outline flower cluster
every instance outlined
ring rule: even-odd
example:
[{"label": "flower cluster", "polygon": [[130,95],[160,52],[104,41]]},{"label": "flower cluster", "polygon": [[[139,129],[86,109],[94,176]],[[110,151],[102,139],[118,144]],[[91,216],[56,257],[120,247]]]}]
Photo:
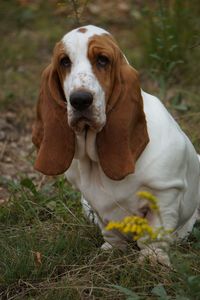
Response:
[{"label": "flower cluster", "polygon": [[157,232],[153,230],[153,229],[148,223],[147,219],[137,216],[127,216],[129,217],[125,217],[120,223],[120,221],[118,222],[110,221],[106,227],[106,230],[111,230],[115,229],[123,233],[131,233],[133,236],[133,238],[135,241],[142,237],[147,237],[152,240],[155,240],[157,237]]},{"label": "flower cluster", "polygon": [[150,193],[146,191],[141,191],[137,193],[137,196],[141,197],[139,198],[143,198],[147,200],[148,200],[150,209],[152,209],[154,211],[159,211],[158,200],[159,199]]},{"label": "flower cluster", "polygon": [[161,227],[156,229],[155,229],[148,224],[148,220],[146,218],[138,216],[129,216],[125,217],[122,221],[110,221],[106,227],[105,229],[108,230],[114,230],[114,229],[126,234],[130,233],[133,237],[133,240],[137,241],[139,239],[144,237],[148,240],[153,240],[160,239],[166,236],[173,231],[171,230],[167,230],[164,228],[158,204],[158,198],[146,191],[142,191],[137,193],[137,196],[142,199],[146,199],[149,203],[149,208],[156,213],[157,213],[158,218],[160,219]]}]

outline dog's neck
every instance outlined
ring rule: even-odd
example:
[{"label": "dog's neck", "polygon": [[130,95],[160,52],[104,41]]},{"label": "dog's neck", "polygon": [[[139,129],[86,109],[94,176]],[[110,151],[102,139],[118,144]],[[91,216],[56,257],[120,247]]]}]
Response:
[{"label": "dog's neck", "polygon": [[89,129],[85,129],[82,133],[78,134],[76,134],[76,143],[75,154],[74,158],[77,159],[83,159],[88,158],[92,161],[94,162],[98,162],[98,158],[96,146],[96,132],[88,128]]}]

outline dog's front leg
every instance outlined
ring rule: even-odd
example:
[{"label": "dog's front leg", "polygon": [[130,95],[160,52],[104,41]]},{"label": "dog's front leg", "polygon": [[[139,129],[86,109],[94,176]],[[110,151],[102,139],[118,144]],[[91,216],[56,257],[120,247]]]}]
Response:
[{"label": "dog's front leg", "polygon": [[150,209],[146,216],[149,224],[157,234],[155,241],[149,240],[145,237],[140,238],[137,242],[137,244],[140,249],[140,261],[144,261],[147,257],[152,264],[157,262],[170,267],[170,260],[168,254],[169,248],[171,244],[176,238],[176,231],[180,221],[180,205],[182,198],[182,193],[177,189],[170,189],[162,191],[156,193],[159,203],[158,202],[159,209],[153,211]]}]

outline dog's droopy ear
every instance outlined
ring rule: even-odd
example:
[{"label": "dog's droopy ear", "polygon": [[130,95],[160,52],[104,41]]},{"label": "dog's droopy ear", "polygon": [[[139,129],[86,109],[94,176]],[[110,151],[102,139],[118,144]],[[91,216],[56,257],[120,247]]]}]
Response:
[{"label": "dog's droopy ear", "polygon": [[37,106],[37,111],[36,120],[33,126],[32,135],[32,140],[38,150],[36,161],[34,167],[39,171],[46,175],[57,175],[66,171],[69,167],[74,156],[75,148],[75,139],[73,131],[68,125],[67,112],[67,107],[64,95],[57,71],[53,67],[51,64],[43,71],[41,86]]},{"label": "dog's droopy ear", "polygon": [[97,148],[101,166],[105,174],[113,180],[121,180],[129,174],[134,173],[136,161],[144,150],[149,140],[146,123],[145,115],[143,109],[143,102],[137,72],[129,65],[123,59],[123,63],[121,63],[116,75],[115,86],[113,90],[114,92],[109,101],[110,110],[107,114],[107,121],[105,126],[101,132],[97,135]]}]

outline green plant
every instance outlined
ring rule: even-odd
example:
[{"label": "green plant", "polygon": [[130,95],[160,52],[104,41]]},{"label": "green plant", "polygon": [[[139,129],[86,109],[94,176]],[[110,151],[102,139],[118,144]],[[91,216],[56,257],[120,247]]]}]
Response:
[{"label": "green plant", "polygon": [[175,20],[174,15],[173,9],[162,0],[158,0],[158,8],[153,16],[149,17],[150,23],[150,40],[149,55],[151,68],[151,72],[152,76],[158,80],[159,85],[161,92],[161,97],[165,99],[165,94],[172,75],[178,66],[184,62],[183,51],[182,53],[178,37],[178,31],[177,24],[173,21]]},{"label": "green plant", "polygon": [[191,68],[191,54],[193,60],[198,54],[192,46],[198,44],[199,38],[199,21],[197,5],[196,1],[188,3],[188,1],[182,1],[178,0],[172,1],[157,0],[153,5],[144,5],[142,11],[145,21],[146,19],[145,27],[146,29],[145,34],[140,35],[141,42],[145,44],[145,52],[144,52],[146,63],[150,68],[149,74],[156,82],[157,80],[159,86],[161,99],[165,100],[167,89],[178,80],[184,79],[183,74],[188,75],[188,67]]},{"label": "green plant", "polygon": [[138,295],[131,290],[121,286],[117,285],[110,285],[110,286],[119,291],[124,295],[127,296],[126,299],[127,300],[138,300],[141,298]]}]

